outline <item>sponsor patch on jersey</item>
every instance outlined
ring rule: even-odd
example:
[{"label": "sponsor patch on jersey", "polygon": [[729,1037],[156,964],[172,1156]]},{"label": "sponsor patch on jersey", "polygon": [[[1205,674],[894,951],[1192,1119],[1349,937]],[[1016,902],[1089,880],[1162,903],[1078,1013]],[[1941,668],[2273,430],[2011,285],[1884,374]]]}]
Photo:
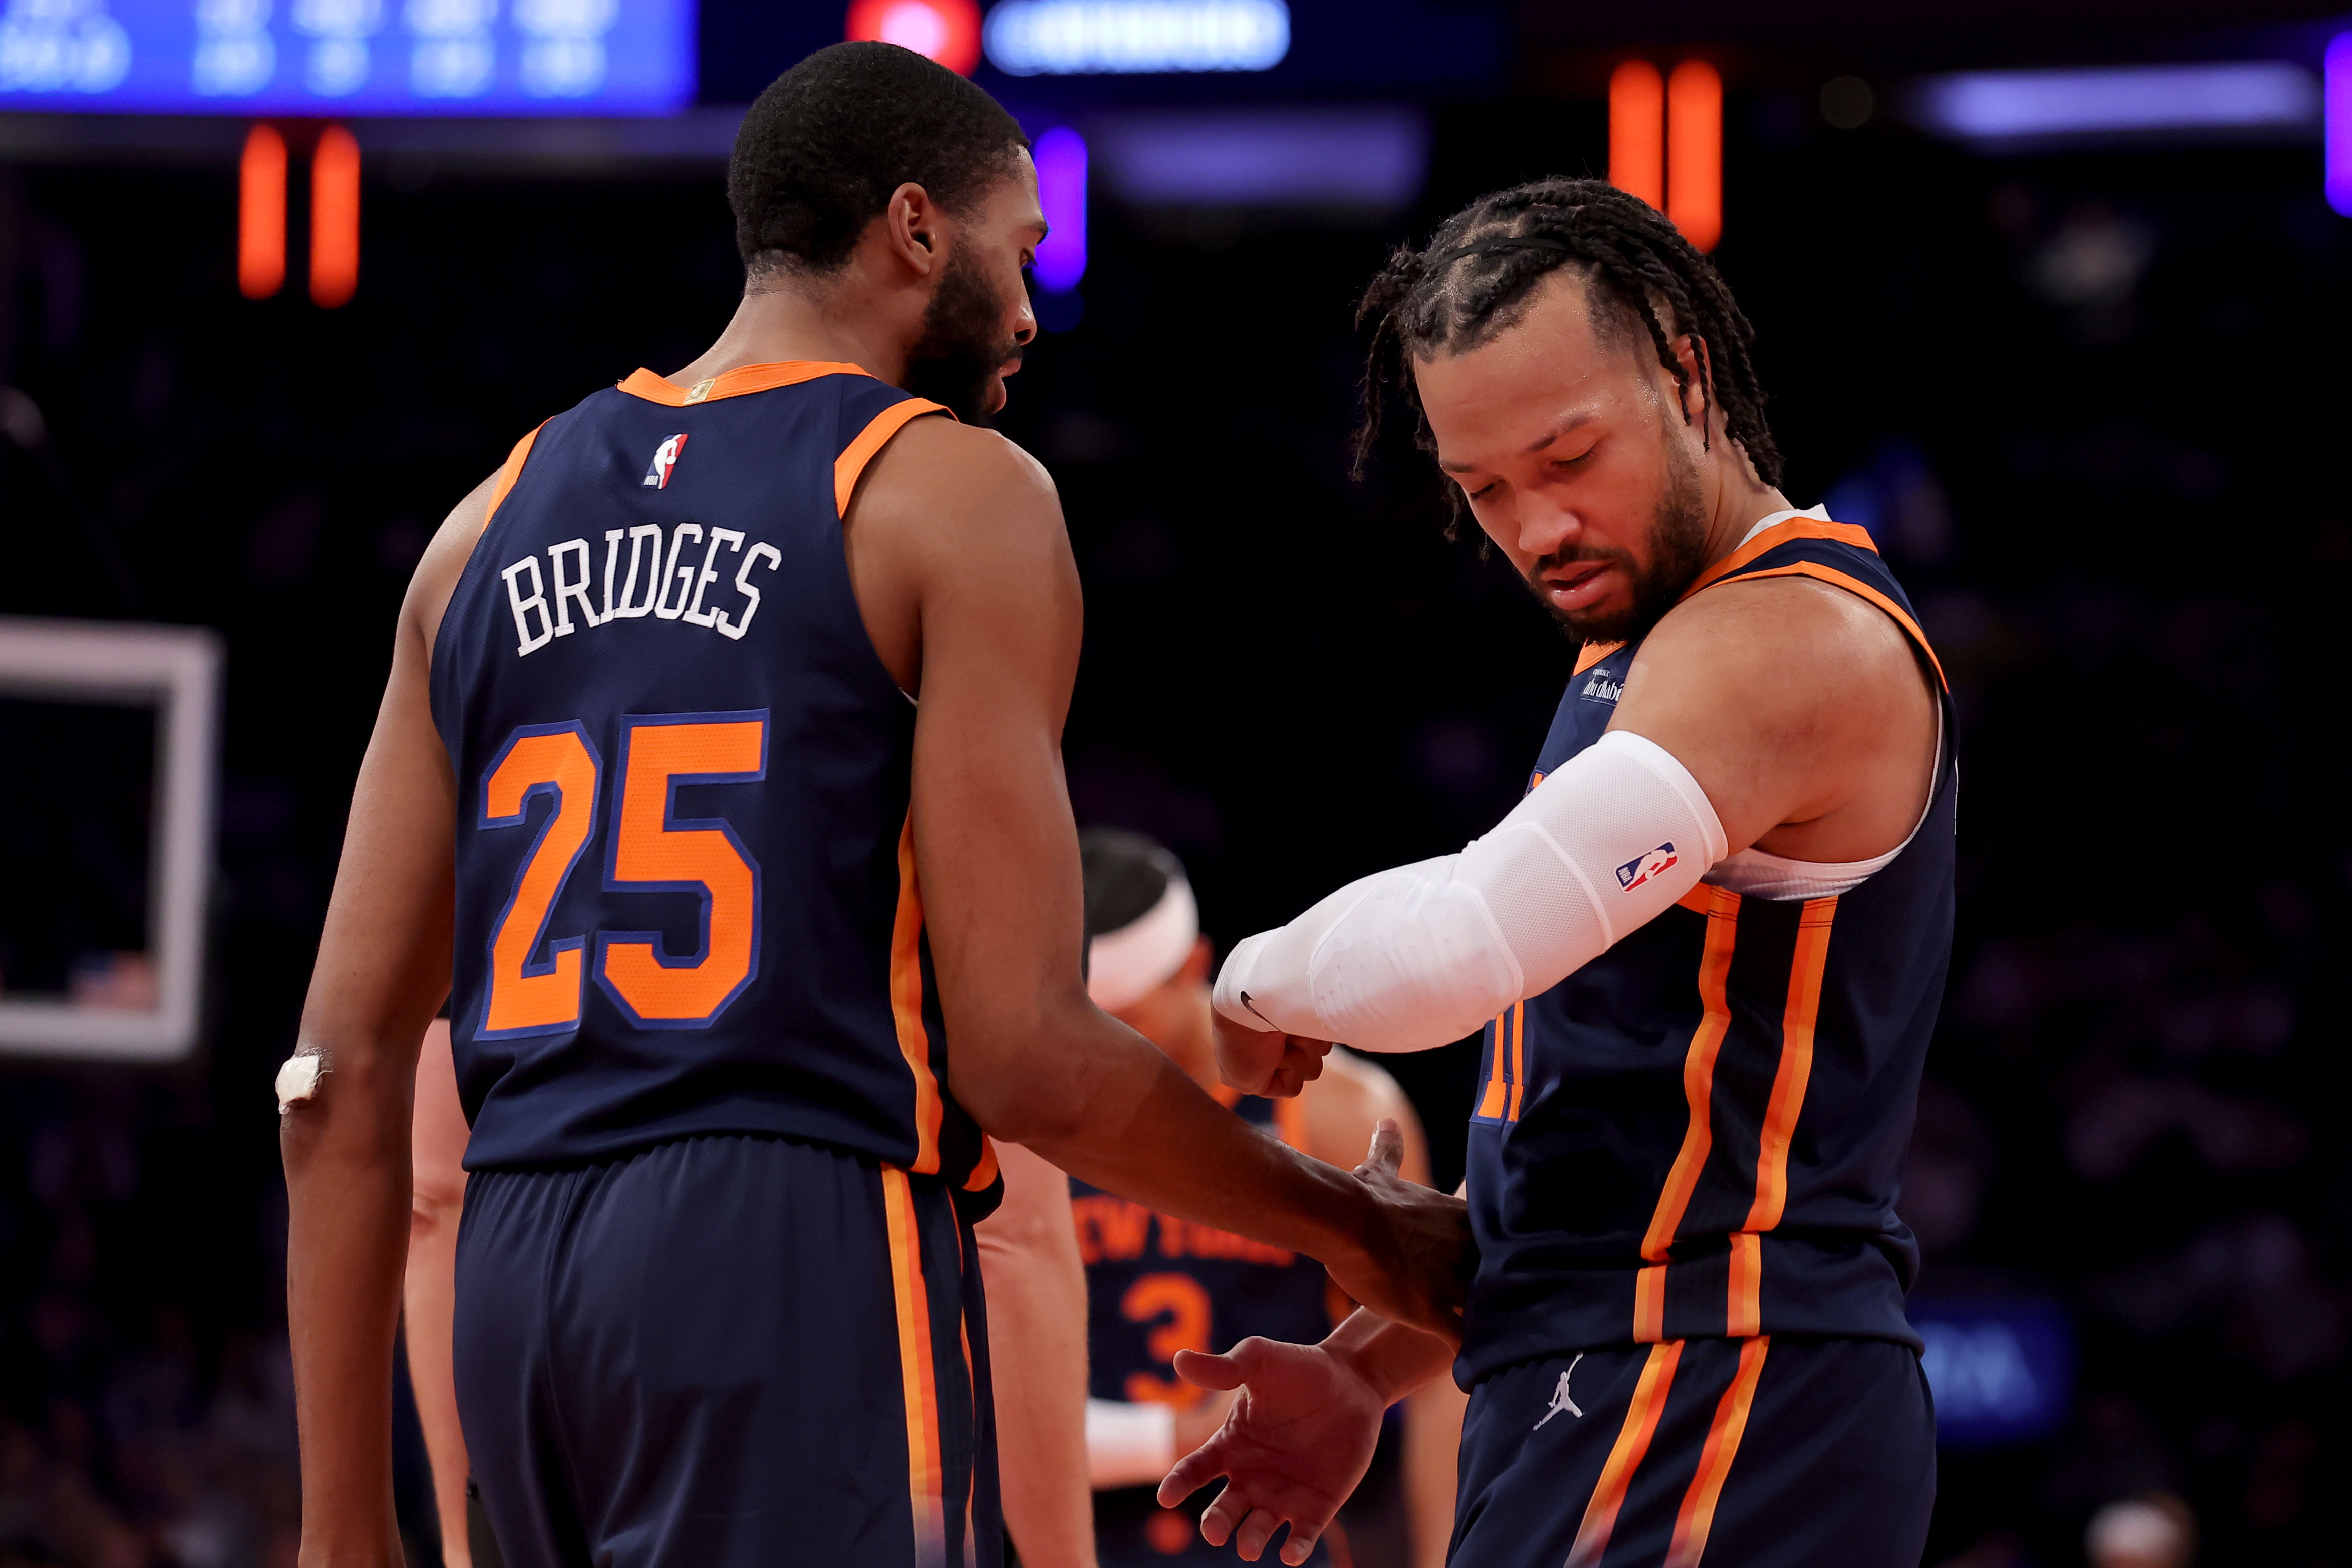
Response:
[{"label": "sponsor patch on jersey", "polygon": [[1609,674],[1603,669],[1597,668],[1590,671],[1579,690],[1579,700],[1612,705],[1617,703],[1622,696],[1622,678]]},{"label": "sponsor patch on jersey", "polygon": [[688,438],[688,434],[680,433],[663,441],[657,448],[641,483],[646,487],[665,489]]},{"label": "sponsor patch on jersey", "polygon": [[1674,845],[1668,841],[1620,866],[1615,872],[1622,890],[1630,891],[1675,866],[1680,859]]}]

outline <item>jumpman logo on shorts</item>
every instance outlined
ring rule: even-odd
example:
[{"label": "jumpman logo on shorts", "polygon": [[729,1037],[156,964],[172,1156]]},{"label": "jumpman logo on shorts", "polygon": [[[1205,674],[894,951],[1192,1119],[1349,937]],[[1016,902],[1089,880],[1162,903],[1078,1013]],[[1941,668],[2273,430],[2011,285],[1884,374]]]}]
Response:
[{"label": "jumpman logo on shorts", "polygon": [[1563,1410],[1580,1418],[1583,1413],[1570,1397],[1570,1382],[1574,1367],[1581,1359],[1580,1352],[1561,1373],[1549,1407],[1544,1416],[1535,1425],[1537,1430]]}]

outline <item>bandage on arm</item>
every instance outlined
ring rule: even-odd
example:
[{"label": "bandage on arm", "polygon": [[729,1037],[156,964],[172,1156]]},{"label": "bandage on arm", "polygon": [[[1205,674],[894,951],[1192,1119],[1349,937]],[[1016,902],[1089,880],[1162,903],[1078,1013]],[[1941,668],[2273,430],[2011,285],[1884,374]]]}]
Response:
[{"label": "bandage on arm", "polygon": [[1134,1404],[1088,1398],[1086,1404],[1086,1434],[1090,1485],[1096,1489],[1157,1484],[1175,1462],[1175,1410],[1163,1404]]},{"label": "bandage on arm", "polygon": [[1465,1037],[1512,1004],[1549,988],[1686,894],[1728,849],[1717,813],[1696,780],[1668,751],[1640,736],[1615,730],[1548,776],[1494,830],[1459,853],[1379,873],[1339,889],[1286,926],[1244,940],[1228,957],[1214,989],[1215,1007],[1234,1023],[1379,1051],[1417,1051]]}]

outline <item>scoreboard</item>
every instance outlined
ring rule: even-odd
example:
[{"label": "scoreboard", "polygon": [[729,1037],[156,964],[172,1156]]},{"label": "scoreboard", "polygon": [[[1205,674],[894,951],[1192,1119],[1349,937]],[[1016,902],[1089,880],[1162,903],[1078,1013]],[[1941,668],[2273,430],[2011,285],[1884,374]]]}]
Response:
[{"label": "scoreboard", "polygon": [[690,103],[696,88],[696,0],[0,0],[0,110],[316,116],[660,115]]}]

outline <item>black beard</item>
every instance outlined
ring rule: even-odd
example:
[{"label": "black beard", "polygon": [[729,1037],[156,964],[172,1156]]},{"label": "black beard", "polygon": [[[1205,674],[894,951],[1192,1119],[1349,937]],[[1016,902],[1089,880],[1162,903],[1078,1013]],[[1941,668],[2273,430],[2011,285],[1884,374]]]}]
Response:
[{"label": "black beard", "polygon": [[[1548,556],[1535,563],[1526,579],[1538,600],[1571,638],[1586,643],[1631,642],[1643,636],[1675,605],[1705,567],[1707,516],[1696,467],[1683,452],[1670,446],[1667,450],[1667,483],[1654,512],[1649,538],[1651,561],[1646,570],[1635,571],[1631,557],[1622,551],[1581,551]],[[1633,588],[1630,605],[1613,614],[1591,615],[1560,611],[1552,605],[1541,584],[1543,573],[1584,562],[1603,562],[1624,570]]]},{"label": "black beard", "polygon": [[939,287],[925,312],[922,335],[911,351],[902,385],[906,391],[942,405],[962,422],[985,427],[992,422],[984,403],[993,377],[1003,366],[1021,360],[1021,345],[1000,337],[1002,310],[977,269],[958,252],[950,252]]}]

